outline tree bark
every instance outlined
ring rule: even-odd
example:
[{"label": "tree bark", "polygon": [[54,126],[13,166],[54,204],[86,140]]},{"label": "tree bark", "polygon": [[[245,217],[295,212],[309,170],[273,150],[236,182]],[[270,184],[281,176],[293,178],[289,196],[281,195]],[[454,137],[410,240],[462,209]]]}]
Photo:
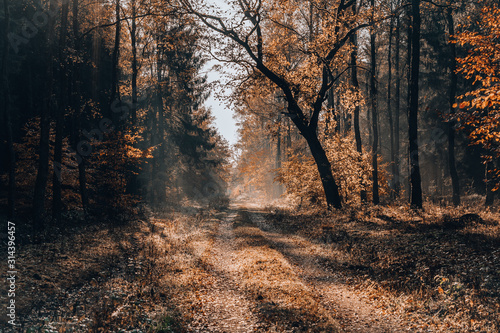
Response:
[{"label": "tree bark", "polygon": [[64,126],[64,116],[68,102],[67,97],[67,89],[68,85],[64,54],[64,50],[66,39],[69,3],[66,1],[62,3],[60,31],[58,50],[59,73],[58,77],[59,85],[59,103],[56,111],[56,115],[54,154],[52,188],[53,192],[52,211],[52,218],[58,225],[61,219],[62,205],[62,146]]},{"label": "tree bark", "polygon": [[[42,230],[44,226],[43,216],[45,212],[45,198],[49,167],[49,156],[50,148],[49,144],[50,126],[50,112],[53,105],[53,59],[53,49],[54,21],[53,17],[49,14],[47,45],[48,48],[46,57],[47,71],[46,75],[47,81],[45,100],[41,108],[40,125],[39,157],[37,174],[34,191],[33,202],[33,216],[34,226],[36,230]],[[56,0],[50,1],[50,12],[56,12]]]},{"label": "tree bark", "polygon": [[160,50],[157,42],[158,47],[157,54],[156,78],[157,80],[157,107],[158,121],[156,125],[157,141],[159,145],[157,169],[156,175],[159,175],[156,186],[157,190],[155,201],[160,205],[164,204],[166,200],[166,195],[165,170],[166,172],[165,164],[167,163],[166,158],[166,140],[164,131],[165,125],[164,115],[163,98],[162,81],[163,79],[161,73],[162,68]]},{"label": "tree bark", "polygon": [[[355,90],[359,90],[359,84],[357,72],[357,35],[354,33],[351,37],[351,42],[353,49],[350,56],[351,76],[351,84]],[[354,109],[353,119],[354,133],[356,145],[356,148],[359,153],[362,153],[362,142],[360,129],[359,116],[360,109],[357,104]]]},{"label": "tree bark", "polygon": [[[71,80],[72,88],[72,92],[70,96],[70,104],[74,111],[74,115],[72,119],[71,141],[75,151],[76,151],[79,140],[81,139],[79,129],[82,123],[80,110],[79,79],[79,69],[80,65],[78,61],[72,63]],[[86,160],[86,156],[81,156],[81,160],[78,164],[78,171],[79,189],[82,208],[86,216],[89,208],[89,202],[87,190]],[[80,51],[79,32],[79,20],[78,22],[79,13],[78,0],[73,0],[72,7],[72,20],[73,36],[75,52],[78,55]]]},{"label": "tree bark", "polygon": [[[457,87],[456,60],[456,46],[453,40],[455,32],[454,31],[454,22],[452,9],[448,8],[446,12],[447,18],[449,37],[449,43],[451,55],[449,66],[450,73],[449,100],[450,115],[455,114],[455,108],[452,106],[455,104]],[[460,189],[455,157],[455,132],[454,128],[455,122],[451,120],[448,123],[448,155],[449,169],[452,185],[453,194],[452,195],[452,201],[455,206],[460,206]]]},{"label": "tree bark", "polygon": [[490,175],[490,170],[494,169],[493,163],[489,161],[486,165],[485,172],[486,192],[485,203],[485,207],[489,207],[493,206],[495,197],[495,192],[493,191],[494,185],[494,183],[491,176]]},{"label": "tree bark", "polygon": [[396,19],[395,43],[396,41],[395,50],[395,71],[396,75],[395,90],[395,105],[394,128],[394,187],[395,197],[398,198],[400,193],[400,137],[399,139],[400,131],[400,86],[401,82],[400,63],[400,22],[399,15]]},{"label": "tree bark", "polygon": [[[378,205],[380,200],[379,195],[378,170],[378,124],[377,101],[376,72],[376,34],[375,29],[372,24],[370,31],[370,66],[371,64],[370,73],[370,103],[372,118],[372,130],[373,134],[372,149],[372,166],[373,170],[372,175],[373,186],[372,190],[372,200],[373,204]],[[373,9],[374,7],[374,0],[370,2]]]},{"label": "tree bark", "polygon": [[[357,69],[357,58],[358,52],[357,33],[351,34],[350,41],[353,48],[350,55],[351,79],[351,85],[355,90],[359,90],[359,85]],[[357,104],[354,109],[353,120],[354,133],[356,145],[357,152],[359,153],[361,159],[362,149],[362,142],[360,128],[360,124],[359,117],[360,109]],[[367,194],[363,184],[361,184],[361,188],[360,195],[362,203],[367,201]],[[354,4],[352,9],[354,14],[356,13],[356,4]]]},{"label": "tree bark", "polygon": [[131,37],[132,59],[132,78],[131,82],[132,94],[132,104],[131,108],[132,116],[131,114],[132,120],[132,124],[135,125],[137,121],[137,77],[138,73],[137,64],[137,58],[136,33],[137,35],[136,28],[136,0],[132,0],[131,3],[132,18],[131,29]]},{"label": "tree bark", "polygon": [[[137,7],[136,0],[131,0],[131,27],[130,31],[131,43],[132,60],[131,95],[131,105],[130,109],[131,115],[131,125],[136,127],[137,123],[137,109],[138,105],[137,82],[138,71],[137,60],[137,32],[136,21]],[[130,167],[130,175],[127,180],[127,185],[126,189],[127,193],[135,194],[139,194],[139,179],[138,175],[140,170],[135,164]],[[137,148],[137,142],[133,145]]]},{"label": "tree bark", "polygon": [[307,142],[317,167],[324,190],[327,203],[329,209],[334,208],[338,209],[342,208],[342,201],[338,187],[333,176],[331,165],[323,148],[315,132],[308,130],[303,131],[303,135]]},{"label": "tree bark", "polygon": [[418,128],[419,78],[420,52],[420,27],[421,23],[420,14],[420,0],[412,0],[412,30],[410,43],[412,48],[411,53],[411,71],[409,93],[410,91],[409,102],[409,156],[411,197],[410,202],[411,206],[415,208],[421,209],[423,202],[422,197],[421,178],[419,164]]},{"label": "tree bark", "polygon": [[120,98],[118,82],[119,78],[119,67],[118,69],[119,61],[119,56],[121,29],[120,0],[115,0],[115,19],[116,23],[115,28],[115,35],[113,51],[112,55],[111,82],[110,107],[108,117],[116,122],[117,118],[112,110],[112,106],[117,98]]},{"label": "tree bark", "polygon": [[391,167],[392,178],[391,183],[391,198],[395,200],[395,176],[396,172],[395,155],[394,132],[394,123],[392,105],[392,47],[393,25],[394,23],[392,17],[389,25],[388,48],[388,71],[387,94],[387,110],[389,123],[390,135],[390,145]]},{"label": "tree bark", "polygon": [[[275,165],[276,169],[280,169],[281,167],[281,158],[282,160],[281,153],[281,149],[282,151],[281,144],[281,115],[279,115],[278,118],[278,127],[276,143],[276,154]],[[282,195],[281,187],[280,183],[275,183],[276,197],[278,198]]]},{"label": "tree bark", "polygon": [[4,33],[3,40],[2,67],[2,80],[3,88],[2,90],[4,94],[3,101],[4,106],[3,110],[4,114],[7,136],[9,167],[8,196],[8,210],[7,215],[8,219],[13,219],[15,214],[15,205],[16,183],[15,177],[16,165],[16,156],[13,141],[13,126],[10,107],[10,94],[8,73],[9,47],[8,35],[10,28],[10,20],[9,1],[7,0],[3,0],[4,10]]}]

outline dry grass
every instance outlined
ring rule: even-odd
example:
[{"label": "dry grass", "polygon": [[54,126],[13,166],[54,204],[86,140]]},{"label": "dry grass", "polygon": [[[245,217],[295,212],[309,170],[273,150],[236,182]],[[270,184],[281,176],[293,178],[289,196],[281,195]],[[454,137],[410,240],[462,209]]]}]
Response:
[{"label": "dry grass", "polygon": [[[96,332],[127,331],[138,329],[145,332],[153,329],[166,315],[175,316],[167,301],[168,295],[157,282],[156,278],[164,268],[161,259],[165,251],[156,245],[159,236],[151,232],[149,223],[145,221],[135,221],[127,225],[117,228],[102,224],[72,230],[67,235],[54,235],[54,241],[40,244],[19,244],[17,257],[19,276],[17,284],[16,303],[18,321],[22,326],[15,332]],[[5,290],[2,290],[1,303],[3,308],[6,298]],[[5,322],[0,322],[0,326],[8,327]]]}]

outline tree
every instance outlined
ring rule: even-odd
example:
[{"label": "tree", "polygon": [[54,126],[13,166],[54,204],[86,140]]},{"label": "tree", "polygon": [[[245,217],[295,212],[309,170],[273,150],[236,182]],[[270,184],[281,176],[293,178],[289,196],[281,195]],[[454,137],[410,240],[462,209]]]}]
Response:
[{"label": "tree", "polygon": [[[55,20],[53,16],[49,16],[47,27],[47,49],[45,57],[47,86],[46,84],[45,97],[41,110],[40,123],[40,133],[39,154],[37,175],[35,185],[33,199],[33,217],[36,229],[44,229],[43,216],[45,212],[45,197],[49,171],[49,145],[50,123],[50,115],[51,111],[55,106],[53,96],[53,45]],[[56,0],[51,0],[49,6],[49,10],[54,13],[57,7]]]},{"label": "tree", "polygon": [[[454,25],[453,10],[450,6],[446,11],[446,16],[448,28],[451,56],[451,60],[449,66],[450,73],[449,84],[449,101],[450,115],[453,116],[455,109],[454,105],[456,100],[457,86],[456,59],[457,55],[456,50],[456,45],[453,39],[455,34]],[[448,160],[450,175],[452,183],[452,192],[453,190],[452,198],[453,204],[456,206],[460,205],[460,188],[458,175],[456,167],[455,156],[455,123],[451,121],[448,125]]]},{"label": "tree", "polygon": [[[220,34],[225,39],[221,42],[224,51],[219,53],[228,55],[227,60],[240,65],[250,71],[258,71],[280,89],[287,103],[287,114],[306,140],[320,176],[328,207],[342,208],[342,201],[338,185],[332,173],[332,165],[317,135],[318,123],[328,92],[339,76],[332,73],[344,73],[346,67],[345,44],[355,32],[368,25],[361,15],[353,15],[349,9],[353,2],[341,0],[340,2],[320,1],[313,0],[305,2],[288,1],[270,2],[241,0],[237,2],[237,14],[233,20],[224,19],[222,15],[212,14],[206,4],[197,4],[188,0],[180,0],[183,7],[187,12],[196,16],[206,27]],[[285,55],[285,48],[292,49],[295,55],[305,59],[297,66],[291,66]],[[306,29],[308,17],[317,18],[316,26],[312,29]],[[315,11],[309,15],[301,15],[300,12]],[[316,33],[311,41],[311,31]]]},{"label": "tree", "polygon": [[398,196],[399,198],[401,184],[400,181],[400,114],[401,100],[400,96],[401,90],[401,81],[400,60],[401,59],[400,54],[400,28],[401,22],[398,14],[396,18],[395,39],[395,70],[396,76],[395,81],[395,103],[394,126],[394,136],[393,140],[394,144],[394,163],[393,176],[394,182],[393,186],[396,199]]},{"label": "tree", "polygon": [[472,89],[459,97],[463,101],[458,105],[454,103],[453,108],[458,107],[462,110],[456,113],[455,119],[461,122],[461,128],[465,130],[471,143],[483,149],[483,160],[487,167],[488,188],[498,189],[500,182],[500,174],[497,162],[500,156],[500,45],[497,41],[500,37],[500,8],[495,5],[484,7],[481,12],[479,26],[476,31],[473,26],[468,26],[466,30],[456,35],[456,43],[469,49],[467,55],[457,59],[459,65],[458,70],[464,77],[472,82]]},{"label": "tree", "polygon": [[61,172],[62,158],[63,156],[62,151],[64,131],[64,118],[68,105],[68,91],[69,83],[67,79],[67,70],[65,54],[66,41],[68,18],[69,2],[63,2],[61,9],[61,18],[59,38],[58,49],[58,77],[59,91],[58,105],[55,111],[56,112],[55,121],[56,122],[55,129],[55,140],[52,185],[53,196],[52,205],[52,218],[58,223],[60,223],[62,206],[62,177]]},{"label": "tree", "polygon": [[[359,91],[358,70],[357,60],[358,56],[358,50],[357,31],[351,35],[350,40],[352,48],[350,59],[350,63],[351,71],[350,75],[352,88],[356,91]],[[355,140],[356,144],[356,148],[357,152],[361,155],[363,153],[360,126],[360,107],[356,104],[353,111],[353,127]],[[360,197],[362,202],[367,201],[367,194],[364,188],[360,192]],[[356,12],[356,2],[352,6],[353,14],[357,13]]]},{"label": "tree", "polygon": [[419,90],[420,45],[420,26],[421,22],[420,15],[420,0],[412,0],[411,19],[411,42],[411,64],[410,71],[408,117],[409,119],[409,156],[410,178],[410,202],[411,206],[421,209],[423,204],[419,160],[418,129]]},{"label": "tree", "polygon": [[11,105],[10,98],[11,100],[9,85],[8,70],[9,54],[10,50],[8,37],[10,29],[10,18],[9,1],[7,0],[3,0],[4,18],[4,33],[2,42],[3,48],[1,65],[3,101],[3,110],[7,135],[9,169],[8,192],[8,218],[11,219],[14,217],[15,209],[15,202],[16,182],[15,178],[16,162],[16,156],[14,148],[13,127]]},{"label": "tree", "polygon": [[[392,42],[394,26],[394,19],[391,17],[389,25],[388,47],[387,58],[388,67],[387,90],[387,111],[389,123],[390,135],[390,149],[391,171],[392,175],[391,188],[391,197],[393,200],[396,196],[395,187],[396,168],[395,145],[395,134],[394,117],[392,107]],[[393,12],[392,1],[389,5],[391,13]]]},{"label": "tree", "polygon": [[[370,89],[369,93],[370,97],[370,104],[372,120],[373,141],[372,142],[372,169],[373,167],[372,176],[373,180],[372,193],[372,200],[373,204],[378,205],[380,200],[379,195],[378,165],[378,155],[379,151],[378,146],[379,143],[378,126],[377,97],[378,93],[376,83],[377,79],[376,56],[376,33],[373,20],[373,12],[372,13],[372,24],[370,28]],[[371,7],[374,12],[375,10],[375,1],[371,0]]]}]

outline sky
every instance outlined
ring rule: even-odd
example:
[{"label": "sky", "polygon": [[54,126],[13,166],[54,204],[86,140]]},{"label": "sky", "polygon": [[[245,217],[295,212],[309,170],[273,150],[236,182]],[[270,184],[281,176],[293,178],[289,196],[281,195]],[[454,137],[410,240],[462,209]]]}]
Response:
[{"label": "sky", "polygon": [[[224,102],[219,101],[215,97],[217,91],[214,90],[209,98],[204,104],[212,109],[212,113],[215,117],[215,125],[222,136],[228,141],[230,145],[234,145],[238,139],[237,128],[236,122],[233,118],[233,114],[232,110],[225,107]],[[208,82],[212,82],[221,79],[218,72],[210,70],[212,66],[220,64],[215,60],[211,60],[205,65],[205,70],[207,70]],[[207,3],[215,4],[222,9],[229,9],[229,7],[224,0],[211,0]]]},{"label": "sky", "polygon": [[[236,120],[233,117],[233,113],[231,109],[227,109],[223,102],[215,98],[216,90],[214,90],[208,99],[205,103],[206,106],[211,108],[213,114],[215,118],[215,126],[218,130],[221,135],[228,141],[230,145],[234,145],[238,140]],[[220,79],[220,74],[217,72],[209,69],[218,62],[214,60],[207,64],[207,70],[208,82],[212,82]]]}]

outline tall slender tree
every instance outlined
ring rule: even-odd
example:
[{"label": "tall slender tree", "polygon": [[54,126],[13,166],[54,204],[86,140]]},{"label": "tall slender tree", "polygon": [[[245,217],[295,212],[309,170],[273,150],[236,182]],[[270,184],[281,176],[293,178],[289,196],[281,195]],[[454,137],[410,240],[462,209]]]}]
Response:
[{"label": "tall slender tree", "polygon": [[[380,201],[379,194],[378,165],[378,147],[379,143],[378,128],[377,96],[378,93],[376,83],[377,79],[376,77],[377,73],[376,62],[376,34],[372,13],[372,24],[370,28],[370,104],[372,119],[372,129],[373,133],[372,148],[372,166],[373,170],[372,177],[373,184],[372,199],[373,204],[377,205]],[[373,11],[375,11],[375,1],[371,0],[371,6]]]},{"label": "tall slender tree", "polygon": [[[358,55],[358,50],[357,31],[351,35],[350,40],[352,46],[352,50],[350,55],[351,79],[352,88],[359,92],[358,69],[357,61]],[[360,108],[358,104],[356,104],[353,111],[353,126],[355,138],[356,145],[356,149],[359,154],[362,154],[362,143],[360,127]],[[360,192],[361,201],[364,202],[367,200],[367,194],[365,189],[363,188]],[[356,3],[354,3],[352,7],[353,14],[356,14]]]},{"label": "tall slender tree", "polygon": [[65,55],[66,40],[68,19],[69,2],[66,1],[62,3],[61,12],[61,18],[58,51],[58,88],[59,101],[56,109],[55,124],[55,133],[54,156],[53,166],[52,189],[53,194],[52,209],[52,217],[58,224],[61,218],[62,204],[62,149],[64,132],[64,118],[68,104],[68,91],[69,83],[67,79],[67,69]]},{"label": "tall slender tree", "polygon": [[394,181],[394,186],[395,198],[399,197],[400,189],[400,143],[400,112],[401,100],[400,96],[401,90],[401,80],[400,61],[401,57],[400,52],[400,18],[398,13],[396,18],[395,39],[395,71],[396,75],[395,82],[395,102],[394,131],[394,173],[393,177]]},{"label": "tall slender tree", "polygon": [[[391,198],[394,199],[395,197],[395,176],[396,172],[395,155],[395,144],[394,123],[392,105],[392,45],[393,29],[394,21],[391,15],[389,27],[388,40],[388,52],[387,57],[388,67],[387,90],[387,113],[389,122],[390,138],[390,147],[391,169],[392,176],[391,187]],[[391,1],[391,13],[393,12],[392,5]]]},{"label": "tall slender tree", "polygon": [[[54,79],[53,62],[53,48],[55,17],[49,14],[47,29],[47,41],[46,45],[47,49],[45,58],[47,66],[46,79],[47,83],[45,91],[45,100],[41,107],[40,124],[40,130],[39,153],[38,166],[33,198],[33,219],[35,223],[35,228],[39,230],[44,228],[45,199],[47,187],[49,168],[49,162],[50,144],[49,140],[50,132],[50,117],[51,111],[55,106],[53,95],[53,83]],[[49,4],[49,11],[53,13],[57,11],[57,0],[51,0]]]},{"label": "tall slender tree", "polygon": [[[450,53],[449,69],[450,73],[449,82],[449,112],[452,117],[455,112],[454,104],[455,104],[457,88],[457,76],[456,72],[457,66],[456,57],[457,59],[456,45],[453,39],[455,34],[454,25],[453,10],[451,6],[446,9],[446,14],[448,29]],[[456,206],[460,205],[460,187],[455,158],[455,122],[451,119],[448,124],[448,162],[453,191],[452,198],[453,204]]]},{"label": "tall slender tree", "polygon": [[11,111],[11,98],[10,94],[8,70],[9,55],[10,49],[9,43],[10,19],[9,0],[3,0],[4,18],[4,27],[3,25],[4,32],[2,44],[3,48],[1,65],[2,79],[3,105],[3,116],[4,114],[7,137],[9,168],[8,193],[8,218],[13,219],[15,212],[15,204],[16,182],[15,176],[16,166],[16,156],[14,147],[13,126]]},{"label": "tall slender tree", "polygon": [[137,122],[137,103],[138,99],[137,94],[137,77],[138,73],[137,54],[137,28],[136,21],[137,7],[136,0],[131,0],[131,27],[130,34],[131,40],[132,62],[132,71],[131,84],[132,94],[131,98],[132,108],[131,112],[132,122],[135,125]]},{"label": "tall slender tree", "polygon": [[110,106],[108,116],[110,119],[117,120],[115,115],[112,109],[116,104],[120,98],[119,83],[119,69],[120,53],[121,31],[121,7],[120,0],[115,0],[115,33],[113,51],[112,56],[111,79],[110,102]]},{"label": "tall slender tree", "polygon": [[421,23],[420,12],[420,0],[412,0],[411,17],[411,38],[409,42],[411,45],[411,63],[409,83],[409,98],[408,113],[409,133],[409,157],[410,179],[410,203],[412,207],[421,209],[423,204],[419,160],[418,129],[419,90],[419,77],[420,55],[420,27]]}]

